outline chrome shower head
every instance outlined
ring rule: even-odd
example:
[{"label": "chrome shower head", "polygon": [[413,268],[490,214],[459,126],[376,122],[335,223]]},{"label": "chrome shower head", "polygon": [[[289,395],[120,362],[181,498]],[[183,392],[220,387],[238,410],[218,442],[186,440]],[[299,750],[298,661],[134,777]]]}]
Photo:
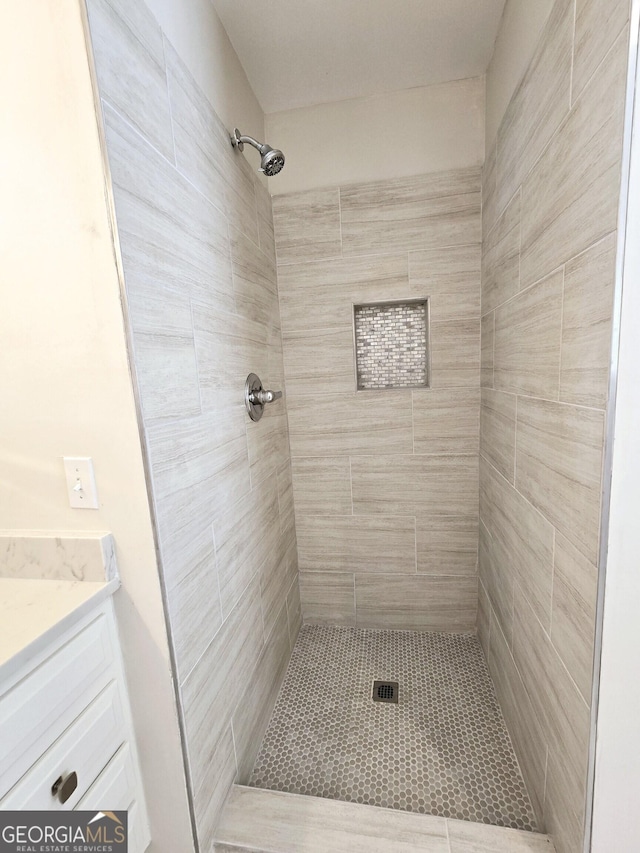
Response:
[{"label": "chrome shower head", "polygon": [[268,176],[273,176],[279,173],[284,166],[285,160],[284,154],[280,150],[271,148],[268,144],[259,142],[251,137],[241,135],[239,130],[236,127],[231,135],[231,142],[234,148],[243,151],[245,142],[249,144],[258,150],[261,156],[261,165],[259,170]]}]

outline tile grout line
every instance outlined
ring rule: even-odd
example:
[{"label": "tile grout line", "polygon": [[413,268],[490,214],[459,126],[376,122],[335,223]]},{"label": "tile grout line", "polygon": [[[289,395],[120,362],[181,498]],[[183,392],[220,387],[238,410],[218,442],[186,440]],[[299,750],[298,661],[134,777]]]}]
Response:
[{"label": "tile grout line", "polygon": [[555,527],[553,529],[552,553],[551,568],[551,582],[550,597],[549,620],[549,639],[553,645],[552,635],[553,631],[553,617],[555,589],[555,573],[556,541],[558,533]]},{"label": "tile grout line", "polygon": [[573,15],[572,34],[571,57],[570,77],[569,86],[569,110],[571,111],[574,101],[573,96],[574,74],[576,51],[576,37],[577,15],[577,0],[573,0]]},{"label": "tile grout line", "polygon": [[344,257],[343,229],[342,228],[342,215],[341,192],[341,187],[339,186],[337,187],[338,195],[338,205],[339,227],[340,251],[340,258]]},{"label": "tile grout line", "polygon": [[492,366],[491,370],[492,374],[491,384],[491,388],[495,391],[495,348],[496,326],[496,309],[493,309],[492,315]]},{"label": "tile grout line", "polygon": [[[373,260],[404,257],[407,252],[414,253],[444,251],[450,249],[459,249],[472,246],[478,247],[482,245],[481,241],[469,242],[465,241],[461,243],[446,243],[434,245],[430,245],[426,248],[417,247],[408,249],[400,248],[377,252],[366,251],[360,252],[354,251],[339,255],[333,254],[328,256],[308,259],[282,260],[278,261],[278,267],[288,268],[295,266],[320,265],[340,261],[344,261]],[[321,245],[321,243],[311,243],[307,245]]]},{"label": "tile grout line", "polygon": [[169,70],[166,55],[166,48],[168,41],[163,29],[161,29],[162,44],[163,50],[163,56],[165,76],[165,85],[167,94],[167,98],[169,110],[169,117],[171,130],[174,164],[177,170],[177,150],[175,140],[175,136],[172,99],[170,91],[169,78]]},{"label": "tile grout line", "polygon": [[560,309],[560,328],[559,351],[558,380],[558,390],[557,397],[559,403],[561,399],[562,377],[562,365],[564,330],[565,287],[566,283],[566,265],[563,265],[562,270],[562,285]]},{"label": "tile grout line", "polygon": [[352,458],[351,453],[348,458],[349,460],[349,479],[350,487],[351,509],[351,517],[355,516],[353,496],[353,489],[352,466]]},{"label": "tile grout line", "polygon": [[513,471],[513,487],[517,490],[516,484],[517,472],[517,446],[518,424],[518,403],[519,397],[516,393],[515,400],[515,412],[514,435],[514,448]]}]

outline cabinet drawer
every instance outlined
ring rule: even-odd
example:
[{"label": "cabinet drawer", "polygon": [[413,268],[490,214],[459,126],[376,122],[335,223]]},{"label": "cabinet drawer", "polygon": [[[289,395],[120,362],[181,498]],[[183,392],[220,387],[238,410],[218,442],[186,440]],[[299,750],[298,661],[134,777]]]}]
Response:
[{"label": "cabinet drawer", "polygon": [[124,810],[128,811],[128,821],[129,853],[143,853],[149,843],[149,832],[136,799],[138,792],[138,780],[131,750],[128,744],[123,744],[119,750],[90,789],[74,808],[80,810],[113,811]]},{"label": "cabinet drawer", "polygon": [[0,698],[0,797],[5,795],[43,754],[112,678],[108,671],[113,661],[107,620],[100,616]]},{"label": "cabinet drawer", "polygon": [[[71,810],[92,785],[122,744],[126,730],[122,702],[117,683],[113,681],[103,691],[0,802],[0,808],[4,810]],[[51,792],[52,785],[58,778],[72,772],[77,774],[78,786],[69,799],[63,805]]]}]

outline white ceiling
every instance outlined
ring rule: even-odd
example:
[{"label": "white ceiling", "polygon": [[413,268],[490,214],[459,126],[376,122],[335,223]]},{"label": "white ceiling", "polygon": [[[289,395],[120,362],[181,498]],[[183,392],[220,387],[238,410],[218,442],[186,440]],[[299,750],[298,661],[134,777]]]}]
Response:
[{"label": "white ceiling", "polygon": [[505,0],[212,0],[247,74],[258,100],[266,113],[477,76],[484,73],[491,58]]}]

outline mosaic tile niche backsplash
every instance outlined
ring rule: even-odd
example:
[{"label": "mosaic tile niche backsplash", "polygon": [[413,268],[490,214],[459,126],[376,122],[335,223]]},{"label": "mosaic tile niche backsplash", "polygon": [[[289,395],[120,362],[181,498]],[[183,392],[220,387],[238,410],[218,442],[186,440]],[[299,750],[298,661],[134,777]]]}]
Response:
[{"label": "mosaic tile niche backsplash", "polygon": [[427,319],[428,301],[358,305],[354,306],[357,376],[357,390],[428,387],[428,350]]}]

